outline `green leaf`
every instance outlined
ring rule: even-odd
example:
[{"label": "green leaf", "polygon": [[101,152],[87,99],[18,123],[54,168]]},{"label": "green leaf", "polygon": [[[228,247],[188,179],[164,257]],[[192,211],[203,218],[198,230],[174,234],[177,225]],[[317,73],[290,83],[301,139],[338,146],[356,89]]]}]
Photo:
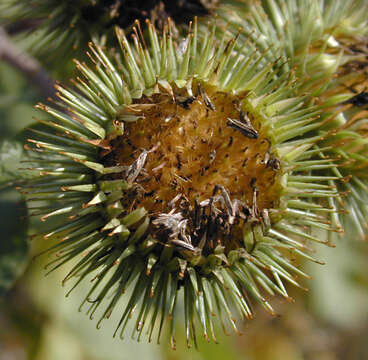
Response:
[{"label": "green leaf", "polygon": [[27,239],[27,211],[26,206],[20,195],[13,190],[8,190],[0,192],[0,227],[1,231],[0,244],[0,296],[4,294],[22,274],[28,262],[29,256],[29,245]]}]

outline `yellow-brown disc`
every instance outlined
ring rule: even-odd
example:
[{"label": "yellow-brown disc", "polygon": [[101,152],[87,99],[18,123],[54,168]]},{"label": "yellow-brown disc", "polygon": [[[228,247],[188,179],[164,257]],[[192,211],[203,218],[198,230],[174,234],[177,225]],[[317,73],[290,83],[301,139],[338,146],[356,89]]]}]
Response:
[{"label": "yellow-brown disc", "polygon": [[[258,189],[257,205],[260,210],[274,207],[279,195],[278,168],[277,160],[271,152],[271,144],[266,132],[261,126],[259,119],[249,112],[240,113],[240,106],[246,95],[238,96],[218,91],[207,86],[202,91],[205,95],[189,96],[186,90],[176,88],[174,97],[166,93],[148,97],[144,96],[128,108],[131,113],[143,117],[135,122],[126,124],[124,134],[111,141],[111,153],[105,157],[105,164],[112,166],[131,165],[145,149],[149,151],[143,168],[136,180],[141,190],[141,196],[135,198],[133,207],[143,206],[153,214],[169,210],[168,203],[181,193],[192,205],[195,199],[202,201],[211,197],[216,185],[222,185],[228,192],[232,199],[238,199],[251,206],[253,201],[254,187]],[[228,118],[244,122],[241,116],[248,118],[258,135],[257,139],[246,136],[239,130],[228,125]],[[206,94],[212,103],[208,103]]]}]

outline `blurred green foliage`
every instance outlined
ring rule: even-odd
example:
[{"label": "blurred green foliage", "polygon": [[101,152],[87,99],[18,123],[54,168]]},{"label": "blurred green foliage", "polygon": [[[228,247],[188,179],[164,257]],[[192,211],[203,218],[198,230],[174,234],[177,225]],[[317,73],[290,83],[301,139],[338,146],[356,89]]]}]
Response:
[{"label": "blurred green foliage", "polygon": [[15,280],[22,274],[28,261],[28,252],[29,248],[27,238],[27,212],[25,203],[22,201],[21,196],[14,191],[0,191],[0,227],[1,231],[0,246],[0,296],[4,294],[12,285]]},{"label": "blurred green foliage", "polygon": [[0,63],[0,227],[1,231],[0,248],[0,296],[13,285],[14,281],[22,274],[29,260],[29,246],[27,238],[27,213],[26,206],[21,196],[11,185],[21,179],[23,175],[19,169],[24,150],[22,143],[12,140],[18,132],[32,121],[33,111],[32,103],[35,99],[32,88],[31,90],[21,75],[7,65]]},{"label": "blurred green foliage", "polygon": [[25,127],[29,125],[33,122],[33,118],[37,112],[33,107],[36,102],[40,100],[40,97],[35,89],[29,86],[29,85],[20,73],[7,64],[0,62],[0,140],[7,139],[12,139],[20,131]]}]

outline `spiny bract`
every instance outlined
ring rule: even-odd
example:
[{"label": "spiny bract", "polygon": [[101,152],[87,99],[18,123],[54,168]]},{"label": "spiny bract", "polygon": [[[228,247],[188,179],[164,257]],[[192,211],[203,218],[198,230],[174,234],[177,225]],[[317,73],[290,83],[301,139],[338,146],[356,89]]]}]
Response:
[{"label": "spiny bract", "polygon": [[341,232],[338,222],[334,221],[335,208],[334,203],[341,195],[329,181],[346,181],[336,176],[325,175],[323,171],[336,166],[334,158],[321,157],[316,142],[336,135],[327,128],[334,117],[326,116],[308,95],[297,96],[301,84],[290,74],[278,74],[286,59],[271,61],[259,70],[265,54],[254,50],[247,55],[234,51],[238,36],[217,38],[215,25],[206,28],[205,37],[199,37],[197,23],[191,24],[188,36],[176,44],[172,39],[170,22],[160,37],[155,28],[147,22],[147,40],[142,39],[139,25],[135,30],[131,44],[121,30],[116,30],[122,54],[115,65],[100,46],[90,44],[92,67],[75,61],[80,73],[72,88],[57,85],[60,100],[54,108],[41,104],[37,106],[53,116],[53,120],[42,121],[43,127],[34,130],[34,135],[29,141],[32,155],[31,164],[41,176],[23,189],[35,213],[44,219],[57,216],[61,223],[43,237],[60,241],[50,249],[58,256],[49,265],[51,271],[71,260],[79,259],[63,281],[77,280],[70,291],[89,276],[94,282],[82,305],[92,317],[107,298],[97,326],[120,306],[120,297],[127,297],[116,331],[121,337],[129,320],[134,322],[137,339],[147,330],[150,341],[155,333],[158,341],[165,324],[171,335],[171,345],[175,346],[175,322],[182,311],[178,302],[183,301],[187,344],[196,343],[197,322],[205,338],[215,338],[216,322],[221,323],[225,331],[228,326],[239,332],[235,318],[253,318],[252,301],[259,303],[273,315],[273,310],[265,296],[278,294],[290,300],[284,283],[298,285],[297,276],[309,277],[294,264],[295,255],[316,261],[308,255],[308,242],[324,242],[312,234],[313,228]]}]

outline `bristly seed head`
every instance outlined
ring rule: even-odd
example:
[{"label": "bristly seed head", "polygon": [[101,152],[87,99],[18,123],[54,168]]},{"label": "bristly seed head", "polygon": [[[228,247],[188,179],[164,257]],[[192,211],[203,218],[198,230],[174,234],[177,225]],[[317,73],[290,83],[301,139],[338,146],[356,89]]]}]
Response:
[{"label": "bristly seed head", "polygon": [[60,224],[43,237],[61,239],[51,250],[59,256],[50,263],[51,271],[78,256],[77,262],[63,281],[78,278],[71,290],[87,277],[93,277],[93,285],[80,307],[88,305],[91,318],[106,298],[110,299],[98,323],[110,316],[126,289],[131,289],[115,334],[119,331],[122,338],[128,320],[136,320],[135,335],[140,339],[143,329],[147,328],[150,341],[155,333],[159,341],[164,324],[169,326],[171,345],[175,346],[174,329],[178,314],[177,303],[183,296],[185,324],[188,346],[196,339],[195,325],[199,323],[206,340],[210,335],[216,342],[215,325],[219,320],[225,330],[229,326],[239,333],[236,316],[249,319],[254,317],[249,298],[254,299],[273,315],[273,310],[263,293],[289,298],[284,282],[300,286],[295,276],[309,277],[293,264],[294,254],[309,259],[307,242],[323,242],[309,231],[314,228],[339,232],[338,223],[334,221],[335,203],[341,196],[321,170],[338,166],[333,158],[321,157],[314,144],[323,137],[328,140],[330,133],[322,132],[326,123],[319,107],[310,105],[311,98],[296,96],[299,84],[291,77],[278,76],[282,61],[276,60],[260,66],[265,55],[255,50],[248,56],[234,50],[237,37],[216,38],[216,27],[206,28],[204,37],[200,39],[196,21],[191,26],[183,48],[172,41],[170,21],[161,35],[148,21],[147,40],[143,42],[137,30],[131,44],[121,30],[116,30],[122,51],[117,65],[96,45],[90,44],[93,68],[75,61],[80,74],[73,89],[57,85],[64,112],[44,105],[38,107],[52,115],[53,120],[43,121],[44,127],[35,131],[30,140],[35,168],[41,176],[23,189],[44,220],[52,216],[60,216]]}]

